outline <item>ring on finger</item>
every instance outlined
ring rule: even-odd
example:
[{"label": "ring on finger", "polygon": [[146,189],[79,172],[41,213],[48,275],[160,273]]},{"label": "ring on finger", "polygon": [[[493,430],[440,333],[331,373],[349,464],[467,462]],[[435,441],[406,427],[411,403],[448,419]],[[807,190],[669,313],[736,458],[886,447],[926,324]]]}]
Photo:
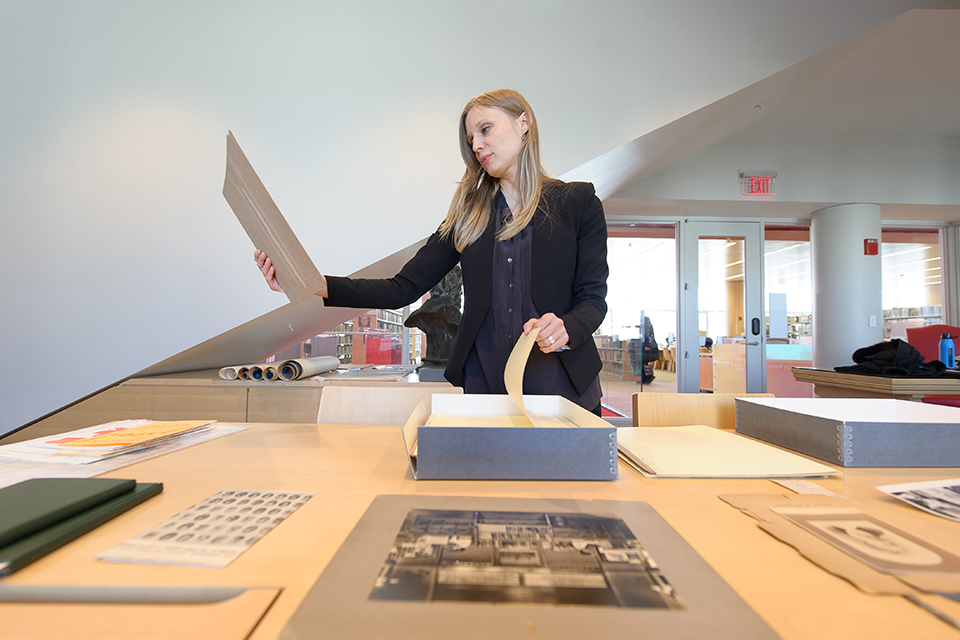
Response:
[{"label": "ring on finger", "polygon": [[555,343],[556,339],[552,336],[549,336],[548,339],[551,345]]}]

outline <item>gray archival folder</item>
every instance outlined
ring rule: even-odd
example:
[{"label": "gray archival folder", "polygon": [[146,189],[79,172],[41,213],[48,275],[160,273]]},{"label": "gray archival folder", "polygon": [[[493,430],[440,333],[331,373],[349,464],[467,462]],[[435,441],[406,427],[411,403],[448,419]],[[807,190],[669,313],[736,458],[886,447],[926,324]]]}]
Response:
[{"label": "gray archival folder", "polygon": [[[453,637],[466,639],[597,638],[612,640],[620,638],[710,638],[714,640],[774,639],[779,637],[648,503],[635,502],[385,495],[376,497],[302,602],[280,636],[286,640],[404,638],[422,640]],[[447,510],[453,512],[474,511],[583,514],[622,520],[674,588],[684,608],[636,608],[605,606],[512,603],[392,601],[369,598],[408,512],[413,509]]]}]

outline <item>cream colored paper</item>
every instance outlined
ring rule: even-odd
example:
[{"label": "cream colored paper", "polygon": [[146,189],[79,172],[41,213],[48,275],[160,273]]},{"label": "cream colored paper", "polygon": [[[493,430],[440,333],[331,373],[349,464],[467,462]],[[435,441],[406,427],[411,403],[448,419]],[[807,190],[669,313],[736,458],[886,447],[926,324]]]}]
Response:
[{"label": "cream colored paper", "polygon": [[325,281],[311,260],[237,143],[232,133],[227,134],[227,159],[223,195],[255,246],[267,253],[275,267],[277,279],[290,301],[296,303],[310,298],[325,285]]},{"label": "cream colored paper", "polygon": [[539,328],[535,328],[527,334],[520,337],[512,350],[505,367],[504,376],[505,385],[508,395],[516,404],[527,418],[529,423],[515,426],[537,426],[538,422],[532,414],[528,412],[524,405],[523,396],[523,376],[526,363],[540,330]]},{"label": "cream colored paper", "polygon": [[[113,602],[108,600],[79,603],[53,600],[36,602],[25,605],[5,604],[2,609],[4,638],[11,640],[18,638],[40,639],[81,637],[102,640],[167,640],[171,638],[186,640],[217,638],[221,640],[245,640],[249,638],[281,592],[281,588],[257,587],[241,589],[236,597],[204,603],[182,602]],[[141,588],[121,587],[124,591],[155,593],[177,590],[176,587]],[[97,587],[76,587],[76,591],[103,592]],[[203,587],[193,590],[202,592]]]},{"label": "cream colored paper", "polygon": [[645,473],[661,477],[719,477],[742,478],[807,477],[834,475],[838,472],[827,466],[787,451],[735,434],[705,426],[651,428],[629,427],[617,429],[618,449],[624,461]]},{"label": "cream colored paper", "polygon": [[[486,415],[464,414],[431,414],[427,420],[425,426],[464,427],[502,427],[506,426],[523,427],[529,427],[531,420],[527,415]],[[575,425],[562,416],[530,413],[536,420],[535,426],[546,427],[575,427]]]}]

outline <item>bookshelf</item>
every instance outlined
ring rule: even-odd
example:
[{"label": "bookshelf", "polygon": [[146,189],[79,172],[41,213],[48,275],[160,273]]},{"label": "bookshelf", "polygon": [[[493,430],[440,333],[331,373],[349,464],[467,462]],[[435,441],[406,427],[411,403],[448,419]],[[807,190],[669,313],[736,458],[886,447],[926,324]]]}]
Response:
[{"label": "bookshelf", "polygon": [[912,327],[934,324],[942,322],[942,305],[927,305],[918,307],[896,307],[883,310],[883,318],[884,334],[886,338],[892,337],[892,330],[896,324],[905,324]]},{"label": "bookshelf", "polygon": [[594,338],[602,363],[602,372],[619,378],[623,376],[623,346],[621,341],[618,336],[600,335],[595,335]]}]

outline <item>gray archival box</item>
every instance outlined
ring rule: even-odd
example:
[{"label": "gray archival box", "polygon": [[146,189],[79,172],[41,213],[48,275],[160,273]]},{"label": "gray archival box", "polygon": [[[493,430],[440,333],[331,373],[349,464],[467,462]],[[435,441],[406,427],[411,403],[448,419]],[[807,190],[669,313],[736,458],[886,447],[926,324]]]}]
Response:
[{"label": "gray archival box", "polygon": [[844,467],[960,467],[960,408],[891,399],[857,398],[737,398],[736,403],[736,432]]}]

